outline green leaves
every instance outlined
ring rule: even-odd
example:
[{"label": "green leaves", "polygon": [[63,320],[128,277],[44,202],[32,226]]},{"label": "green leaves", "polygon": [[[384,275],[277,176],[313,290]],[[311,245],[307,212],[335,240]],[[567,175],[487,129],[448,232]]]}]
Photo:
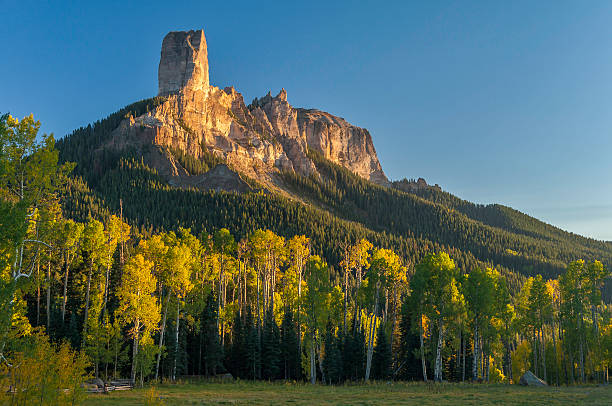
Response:
[{"label": "green leaves", "polygon": [[435,254],[429,254],[416,266],[415,275],[411,278],[410,285],[412,291],[412,295],[417,304],[428,317],[433,319],[450,318],[459,311],[459,307],[463,304],[463,297],[459,291],[456,279],[456,269],[453,260],[444,252],[440,252]]}]

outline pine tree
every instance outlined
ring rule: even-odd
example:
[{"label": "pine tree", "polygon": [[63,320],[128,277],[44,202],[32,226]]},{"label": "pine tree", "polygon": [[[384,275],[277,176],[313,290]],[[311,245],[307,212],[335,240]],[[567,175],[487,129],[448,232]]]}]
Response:
[{"label": "pine tree", "polygon": [[232,341],[227,356],[227,367],[234,377],[244,378],[247,374],[245,366],[245,360],[247,356],[246,349],[246,338],[245,333],[246,329],[243,322],[243,317],[237,312],[234,319],[232,330]]},{"label": "pine tree", "polygon": [[246,362],[247,371],[246,376],[253,380],[261,378],[261,346],[260,344],[258,330],[254,323],[250,305],[247,309],[247,315],[245,324],[246,348]]},{"label": "pine tree", "polygon": [[402,380],[415,381],[423,379],[422,370],[417,354],[419,349],[419,342],[418,327],[414,327],[414,313],[410,301],[406,300],[402,306],[400,326],[400,340],[398,362],[399,378]]},{"label": "pine tree", "polygon": [[334,334],[335,328],[330,321],[328,323],[324,341],[325,349],[325,353],[323,362],[324,364],[325,375],[329,384],[337,384],[343,379],[342,362],[342,347],[341,349],[342,338],[338,337]]},{"label": "pine tree", "polygon": [[278,326],[275,321],[271,304],[268,309],[264,324],[261,347],[262,379],[273,380],[279,378],[281,357],[280,340],[280,335]]},{"label": "pine tree", "polygon": [[353,328],[343,337],[342,352],[343,369],[344,375],[343,380],[356,381],[361,380],[365,371],[365,335],[356,318],[353,322]]},{"label": "pine tree", "polygon": [[376,345],[373,351],[372,364],[372,378],[378,380],[386,380],[391,378],[392,370],[392,357],[390,341],[388,339],[385,326],[381,324],[378,329]]},{"label": "pine tree", "polygon": [[301,378],[301,371],[299,347],[296,328],[293,319],[293,313],[288,309],[286,309],[281,326],[281,340],[282,362],[283,378],[290,380],[296,380]]},{"label": "pine tree", "polygon": [[218,308],[217,301],[213,293],[210,293],[207,299],[206,306],[201,315],[201,326],[203,333],[203,353],[204,371],[207,376],[216,375],[222,365],[222,361],[224,357],[223,352],[223,348],[220,342],[219,332],[217,328],[217,314]]}]

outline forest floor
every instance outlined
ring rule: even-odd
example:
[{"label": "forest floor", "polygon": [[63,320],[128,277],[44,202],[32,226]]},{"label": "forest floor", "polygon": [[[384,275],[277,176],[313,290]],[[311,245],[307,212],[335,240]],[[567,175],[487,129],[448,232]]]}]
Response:
[{"label": "forest floor", "polygon": [[[150,403],[161,405],[273,405],[284,404],[313,406],[320,405],[417,405],[422,406],[469,405],[587,405],[592,406],[603,405],[612,406],[612,385],[606,386],[549,387],[542,388],[524,387],[513,385],[454,384],[394,383],[376,383],[367,385],[313,386],[303,383],[276,383],[239,381],[231,383],[203,383],[163,384],[156,387],[156,398],[160,398],[164,403]],[[85,405],[92,406],[114,405],[121,406],[145,405],[145,399],[152,394],[150,388],[106,394],[93,394],[88,396]]]}]

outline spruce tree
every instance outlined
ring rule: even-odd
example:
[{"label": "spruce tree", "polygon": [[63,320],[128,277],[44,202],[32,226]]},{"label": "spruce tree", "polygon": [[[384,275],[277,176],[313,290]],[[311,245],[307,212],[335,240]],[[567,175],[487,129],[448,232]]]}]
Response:
[{"label": "spruce tree", "polygon": [[327,329],[324,342],[325,346],[325,353],[323,363],[325,374],[329,384],[339,383],[343,378],[343,371],[341,346],[342,338],[337,336],[333,333],[335,329],[331,322],[328,322]]},{"label": "spruce tree", "polygon": [[293,313],[288,309],[286,309],[281,326],[281,348],[282,354],[281,367],[283,371],[283,375],[284,379],[293,380],[301,379],[301,367],[299,349],[299,345],[297,337],[297,333],[293,318]]},{"label": "spruce tree", "polygon": [[243,317],[240,313],[236,313],[232,330],[232,340],[227,359],[227,366],[234,377],[244,378],[247,374],[246,367],[244,361],[246,358],[246,350],[245,346],[246,344],[245,329],[243,321]]},{"label": "spruce tree", "polygon": [[423,380],[421,364],[418,354],[420,343],[418,328],[414,326],[414,312],[410,301],[406,300],[402,305],[401,314],[401,319],[399,327],[400,333],[400,340],[398,362],[398,376],[401,380],[416,381]]},{"label": "spruce tree", "polygon": [[381,324],[378,329],[376,345],[373,352],[372,363],[372,378],[378,380],[386,380],[391,378],[392,372],[392,355],[390,342],[388,338],[385,326]]},{"label": "spruce tree", "polygon": [[342,352],[343,369],[344,375],[344,380],[357,381],[362,379],[365,369],[365,335],[357,320],[354,320],[352,328],[343,339]]},{"label": "spruce tree", "polygon": [[204,370],[206,375],[216,375],[222,366],[223,354],[223,348],[220,343],[218,330],[217,327],[217,313],[218,309],[217,304],[217,300],[213,293],[210,293],[207,299],[206,305],[201,316],[201,326],[203,333],[203,356]]},{"label": "spruce tree", "polygon": [[278,326],[275,321],[271,304],[265,318],[264,322],[261,347],[262,377],[263,379],[272,380],[279,378],[281,357],[280,340],[280,334]]},{"label": "spruce tree", "polygon": [[246,356],[245,360],[246,368],[246,377],[254,380],[256,379],[260,379],[261,375],[261,349],[257,327],[254,324],[252,311],[250,305],[247,309],[247,315],[245,323],[245,330],[246,344],[245,342]]}]

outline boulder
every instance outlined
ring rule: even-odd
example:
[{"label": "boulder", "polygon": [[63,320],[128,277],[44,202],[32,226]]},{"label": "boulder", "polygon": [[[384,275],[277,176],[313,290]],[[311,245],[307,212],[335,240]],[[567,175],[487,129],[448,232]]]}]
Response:
[{"label": "boulder", "polygon": [[519,381],[519,384],[525,386],[547,386],[547,383],[543,380],[539,378],[534,374],[530,371],[525,372]]},{"label": "boulder", "polygon": [[218,378],[223,381],[230,381],[234,380],[233,375],[230,373],[224,373],[226,374],[218,375],[217,376]]}]

